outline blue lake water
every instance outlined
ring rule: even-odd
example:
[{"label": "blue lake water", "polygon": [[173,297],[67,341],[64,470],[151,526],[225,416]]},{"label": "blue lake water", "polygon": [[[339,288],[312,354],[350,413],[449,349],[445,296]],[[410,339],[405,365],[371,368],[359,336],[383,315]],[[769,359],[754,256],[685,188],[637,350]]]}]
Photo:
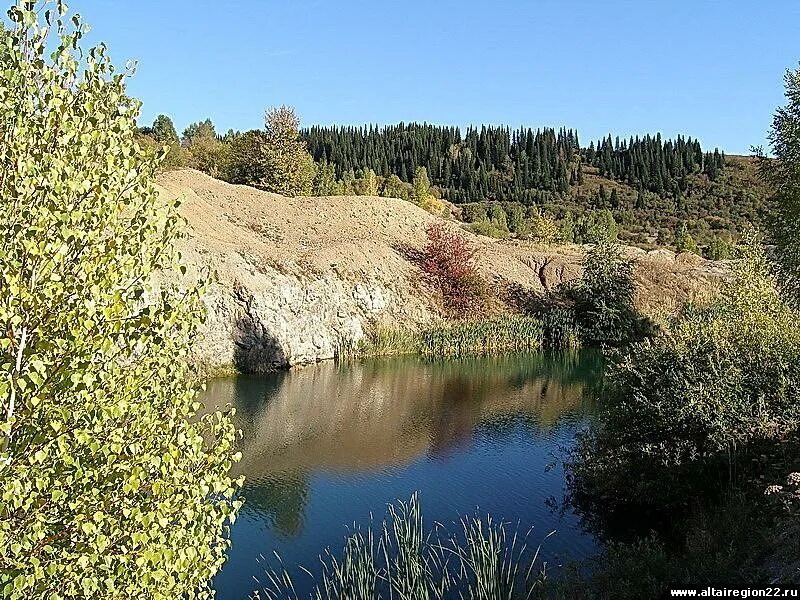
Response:
[{"label": "blue lake water", "polygon": [[537,354],[432,362],[416,358],[372,360],[346,364],[324,363],[285,373],[212,380],[207,387],[206,404],[237,407],[236,421],[242,430],[242,459],[235,472],[246,476],[243,508],[231,531],[232,545],[227,563],[215,581],[218,599],[229,600],[247,598],[264,580],[265,563],[275,565],[274,551],[278,553],[302,592],[312,589],[312,578],[297,566],[303,564],[314,574],[319,565],[318,555],[327,547],[339,550],[350,528],[383,520],[388,504],[418,493],[426,524],[452,524],[463,516],[489,514],[529,534],[529,543],[537,544],[554,531],[541,548],[551,574],[563,563],[588,557],[598,551],[598,542],[582,528],[579,519],[564,506],[565,476],[559,459],[574,441],[576,432],[591,423],[594,396],[602,369],[601,358],[596,352],[549,355]]}]

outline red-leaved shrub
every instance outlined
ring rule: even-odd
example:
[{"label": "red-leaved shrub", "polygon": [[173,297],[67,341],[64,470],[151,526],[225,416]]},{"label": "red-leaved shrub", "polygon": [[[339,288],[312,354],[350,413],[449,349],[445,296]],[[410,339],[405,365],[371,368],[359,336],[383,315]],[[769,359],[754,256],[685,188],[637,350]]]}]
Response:
[{"label": "red-leaved shrub", "polygon": [[464,317],[484,308],[486,295],[486,285],[476,268],[474,259],[477,249],[463,236],[449,229],[442,223],[433,223],[426,228],[427,240],[422,252],[421,267],[440,291],[442,295],[445,307],[453,316]]}]

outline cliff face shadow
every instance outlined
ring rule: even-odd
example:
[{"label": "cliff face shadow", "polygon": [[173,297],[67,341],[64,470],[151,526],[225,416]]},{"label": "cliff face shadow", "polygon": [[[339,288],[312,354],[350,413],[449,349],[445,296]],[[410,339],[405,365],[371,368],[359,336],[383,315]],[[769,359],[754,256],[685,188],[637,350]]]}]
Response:
[{"label": "cliff face shadow", "polygon": [[244,313],[237,318],[233,331],[234,353],[234,365],[240,372],[251,374],[263,373],[285,368],[287,364],[287,358],[282,346],[275,336],[258,320],[253,318],[250,314]]}]

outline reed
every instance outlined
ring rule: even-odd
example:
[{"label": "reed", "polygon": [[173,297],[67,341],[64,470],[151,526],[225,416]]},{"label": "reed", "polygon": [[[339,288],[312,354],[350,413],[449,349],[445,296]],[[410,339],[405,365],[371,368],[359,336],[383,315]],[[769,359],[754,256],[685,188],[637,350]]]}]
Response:
[{"label": "reed", "polygon": [[461,322],[432,328],[422,332],[420,353],[429,356],[440,356],[455,357],[498,353],[542,350],[545,346],[545,334],[542,321],[534,317],[504,316],[490,319]]},{"label": "reed", "polygon": [[418,354],[420,350],[420,334],[412,330],[399,328],[377,327],[361,340],[356,350],[357,357],[380,356],[394,356]]},{"label": "reed", "polygon": [[[417,494],[408,501],[389,506],[388,515],[376,534],[371,527],[364,531],[356,531],[347,538],[339,559],[329,550],[320,555],[321,574],[316,577],[314,591],[302,596],[277,554],[278,567],[266,570],[266,579],[261,588],[252,594],[251,599],[276,600],[332,600],[336,599],[361,600],[444,600],[448,598],[479,600],[507,600],[532,597],[546,579],[546,564],[540,560],[540,546],[534,549],[527,541],[532,531],[522,535],[487,517],[462,518],[457,532],[452,534],[439,524],[426,534]],[[300,567],[305,573],[314,577],[309,570]]]},{"label": "reed", "polygon": [[340,360],[382,356],[421,355],[428,357],[444,357],[453,358],[529,351],[575,349],[580,347],[579,327],[572,312],[568,310],[552,310],[538,317],[506,315],[483,319],[443,323],[420,331],[398,328],[377,327],[356,344],[340,347],[337,355]]}]

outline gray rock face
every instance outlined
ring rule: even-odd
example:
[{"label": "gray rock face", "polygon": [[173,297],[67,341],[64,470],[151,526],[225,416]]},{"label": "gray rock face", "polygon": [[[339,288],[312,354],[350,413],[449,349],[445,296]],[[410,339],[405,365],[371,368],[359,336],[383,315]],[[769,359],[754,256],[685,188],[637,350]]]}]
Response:
[{"label": "gray rock face", "polygon": [[[245,272],[241,278],[215,283],[205,298],[208,314],[201,339],[196,347],[195,359],[212,369],[235,368],[241,372],[258,373],[335,358],[342,351],[355,345],[376,322],[401,320],[407,323],[410,318],[425,321],[432,317],[421,306],[405,302],[402,294],[377,281],[351,282],[329,276],[313,279],[273,272],[254,275]],[[412,315],[406,314],[404,307],[411,305]]]}]

